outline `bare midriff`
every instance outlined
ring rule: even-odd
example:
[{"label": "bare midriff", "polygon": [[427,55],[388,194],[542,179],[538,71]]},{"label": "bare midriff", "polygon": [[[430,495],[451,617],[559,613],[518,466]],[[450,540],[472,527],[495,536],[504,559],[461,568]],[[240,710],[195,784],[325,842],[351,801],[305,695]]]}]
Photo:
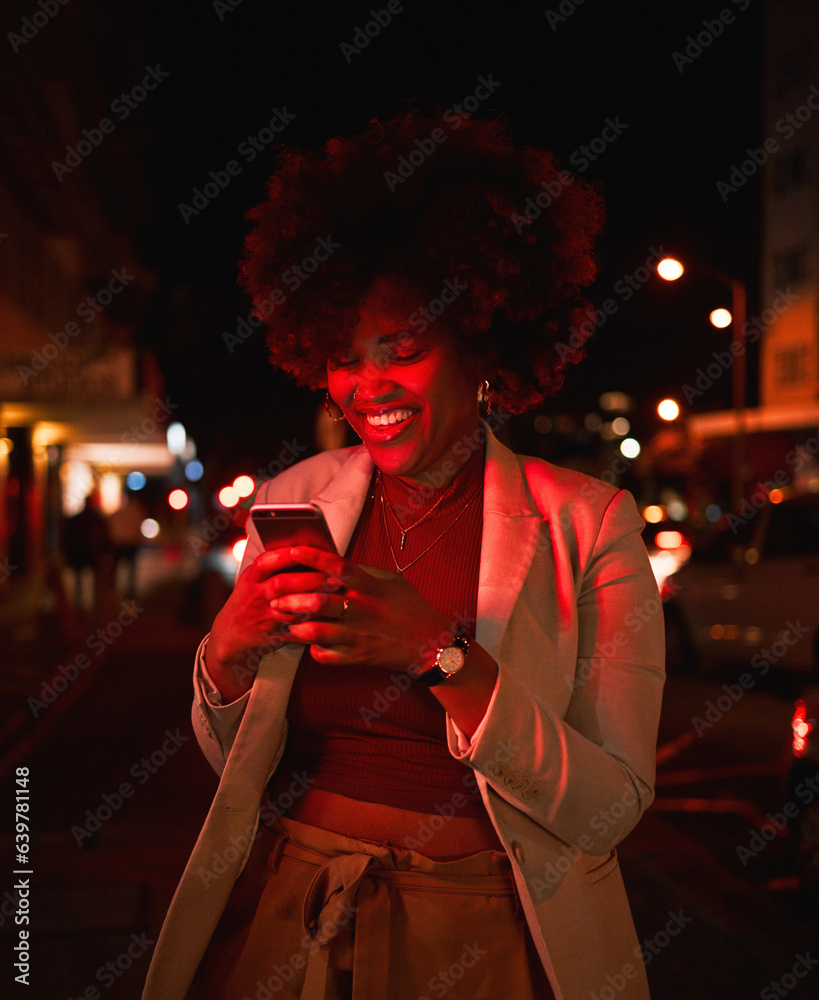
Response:
[{"label": "bare midriff", "polygon": [[311,787],[283,813],[290,818],[355,839],[373,841],[416,851],[433,860],[449,860],[485,850],[504,851],[503,847],[489,818],[475,818],[455,815],[447,817],[354,799],[328,790]]}]

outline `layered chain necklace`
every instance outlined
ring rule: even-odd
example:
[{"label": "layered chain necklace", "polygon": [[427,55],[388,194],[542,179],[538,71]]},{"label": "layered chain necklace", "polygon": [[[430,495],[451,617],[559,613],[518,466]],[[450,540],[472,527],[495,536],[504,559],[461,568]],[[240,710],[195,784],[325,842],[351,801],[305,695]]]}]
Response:
[{"label": "layered chain necklace", "polygon": [[403,566],[399,565],[387,523],[386,512],[388,508],[401,534],[399,551],[403,551],[407,533],[427,520],[439,505],[451,492],[455,484],[454,480],[432,507],[415,522],[407,527],[403,527],[387,495],[380,469],[377,474],[376,490],[380,485],[380,497],[382,516],[386,535],[390,550],[397,572],[402,575],[410,567],[418,561],[454,526],[483,488],[482,482],[450,523],[421,553],[408,563]]}]

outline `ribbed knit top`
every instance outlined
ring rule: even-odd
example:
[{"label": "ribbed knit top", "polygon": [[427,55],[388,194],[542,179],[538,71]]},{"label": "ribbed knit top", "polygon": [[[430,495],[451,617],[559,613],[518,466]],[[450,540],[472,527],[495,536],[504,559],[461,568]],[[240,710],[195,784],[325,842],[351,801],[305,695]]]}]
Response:
[{"label": "ribbed knit top", "polygon": [[[287,715],[289,727],[285,753],[276,775],[286,788],[294,774],[308,773],[314,786],[360,800],[432,813],[454,799],[460,816],[486,817],[472,771],[452,757],[447,747],[444,710],[430,689],[400,671],[364,665],[330,666],[317,663],[306,648],[291,691]],[[453,624],[474,635],[476,616],[483,504],[484,447],[478,447],[456,476],[450,488],[410,488],[396,478],[384,475],[379,485],[375,474],[346,556],[356,564],[396,570],[388,539],[401,567],[421,557],[402,574]],[[437,503],[434,512],[406,534],[404,550],[400,550],[401,531],[395,519],[405,528],[420,520]],[[381,500],[382,488],[396,515]],[[439,639],[431,635],[426,648]]]}]

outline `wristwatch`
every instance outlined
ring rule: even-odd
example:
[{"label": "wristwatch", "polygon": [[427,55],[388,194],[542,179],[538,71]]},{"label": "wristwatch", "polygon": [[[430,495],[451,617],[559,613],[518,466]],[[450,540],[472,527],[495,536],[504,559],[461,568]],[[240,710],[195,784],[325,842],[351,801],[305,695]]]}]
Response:
[{"label": "wristwatch", "polygon": [[462,669],[470,646],[470,636],[460,627],[455,633],[451,644],[437,649],[433,667],[417,676],[417,680],[429,687],[435,686],[445,681]]}]

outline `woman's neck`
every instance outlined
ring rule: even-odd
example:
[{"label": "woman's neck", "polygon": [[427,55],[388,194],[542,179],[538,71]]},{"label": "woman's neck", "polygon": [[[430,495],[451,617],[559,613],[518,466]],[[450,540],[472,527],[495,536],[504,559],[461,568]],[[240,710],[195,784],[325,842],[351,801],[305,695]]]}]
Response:
[{"label": "woman's neck", "polygon": [[482,425],[477,425],[474,431],[459,438],[451,444],[444,454],[434,463],[422,472],[409,476],[389,476],[392,480],[397,481],[409,490],[439,490],[447,488],[467,464],[479,454],[483,455],[485,448],[486,434]]}]

